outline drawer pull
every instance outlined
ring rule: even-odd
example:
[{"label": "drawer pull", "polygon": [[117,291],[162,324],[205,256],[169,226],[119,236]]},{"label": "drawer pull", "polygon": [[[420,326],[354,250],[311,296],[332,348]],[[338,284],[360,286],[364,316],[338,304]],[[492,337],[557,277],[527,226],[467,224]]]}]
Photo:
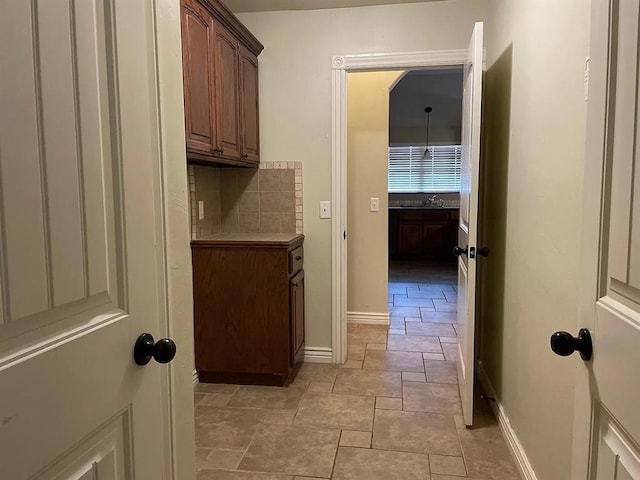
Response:
[{"label": "drawer pull", "polygon": [[295,257],[295,260],[298,261],[302,260],[302,256],[299,255]]}]

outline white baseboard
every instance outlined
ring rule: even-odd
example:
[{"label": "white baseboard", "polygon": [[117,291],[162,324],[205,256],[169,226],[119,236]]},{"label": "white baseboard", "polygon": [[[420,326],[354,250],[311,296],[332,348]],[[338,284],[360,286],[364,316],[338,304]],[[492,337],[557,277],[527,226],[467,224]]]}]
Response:
[{"label": "white baseboard", "polygon": [[514,458],[517,467],[523,479],[528,480],[538,480],[536,475],[523,447],[511,425],[508,417],[502,405],[496,395],[495,390],[483,366],[482,362],[478,362],[477,369],[478,378],[487,395],[495,399],[495,401],[490,401],[491,406],[498,420],[499,425],[511,453]]},{"label": "white baseboard", "polygon": [[196,370],[194,368],[193,373],[193,383],[196,384],[199,382],[198,374]]},{"label": "white baseboard", "polygon": [[388,326],[390,323],[390,317],[389,313],[380,313],[358,312],[347,312],[347,322],[357,324],[380,325]]},{"label": "white baseboard", "polygon": [[304,354],[304,361],[311,363],[332,363],[332,348],[318,347],[305,347]]}]

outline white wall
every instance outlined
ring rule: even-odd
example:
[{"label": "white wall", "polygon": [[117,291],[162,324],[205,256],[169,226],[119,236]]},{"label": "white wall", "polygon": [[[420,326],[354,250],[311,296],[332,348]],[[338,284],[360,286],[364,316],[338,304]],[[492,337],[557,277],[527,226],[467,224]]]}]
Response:
[{"label": "white wall", "polygon": [[[386,71],[349,73],[347,77],[347,105],[348,183],[347,187],[348,205],[347,213],[348,225],[347,312],[388,314],[387,294],[388,280],[388,156],[389,134],[389,88],[403,72]],[[380,198],[379,212],[370,212],[370,198]]]},{"label": "white wall", "polygon": [[483,305],[481,359],[516,432],[540,480],[566,480],[570,478],[575,367],[580,358],[559,358],[549,349],[549,337],[556,329],[574,332],[577,318],[586,112],[583,89],[583,64],[588,52],[589,20],[589,2],[581,0],[490,0],[486,39],[487,44],[483,157],[485,163],[487,215],[485,244],[491,248],[491,256],[483,260],[485,293]]},{"label": "white wall", "polygon": [[303,161],[304,188],[305,266],[307,287],[306,302],[307,309],[306,344],[310,347],[331,347],[331,221],[318,219],[318,201],[331,199],[331,85],[330,68],[332,55],[380,52],[401,52],[466,48],[474,22],[484,19],[486,0],[445,0],[447,1],[341,9],[245,13],[237,15],[266,47],[260,58],[260,106],[261,158],[266,161]]}]

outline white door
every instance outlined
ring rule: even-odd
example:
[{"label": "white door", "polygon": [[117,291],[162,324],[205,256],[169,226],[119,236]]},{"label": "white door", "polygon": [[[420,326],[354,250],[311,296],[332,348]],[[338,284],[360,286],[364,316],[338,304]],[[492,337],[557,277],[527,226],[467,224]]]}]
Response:
[{"label": "white door", "polygon": [[568,341],[581,328],[589,329],[592,340],[593,355],[591,360],[586,361],[576,354],[571,358],[557,360],[575,362],[577,368],[572,479],[577,480],[640,480],[640,332],[640,169],[638,135],[640,126],[638,61],[640,33],[640,0],[594,0],[592,4],[589,93],[583,236],[581,307],[576,332],[560,333],[566,340],[551,337],[554,350],[566,354],[575,348],[588,348],[587,343]]},{"label": "white door", "polygon": [[474,375],[476,271],[476,262],[479,250],[476,244],[478,235],[478,204],[480,157],[480,136],[483,58],[483,22],[475,23],[464,68],[462,130],[462,158],[458,247],[458,298],[457,307],[458,359],[458,379],[465,425],[471,426],[473,419],[473,395]]},{"label": "white door", "polygon": [[41,479],[126,479],[153,480],[170,478],[169,383],[167,367],[153,361],[143,368],[132,361],[133,344],[140,333],[149,332],[157,339],[166,333],[159,151],[160,147],[153,2],[120,0],[5,0],[0,3],[0,477],[4,480]]}]

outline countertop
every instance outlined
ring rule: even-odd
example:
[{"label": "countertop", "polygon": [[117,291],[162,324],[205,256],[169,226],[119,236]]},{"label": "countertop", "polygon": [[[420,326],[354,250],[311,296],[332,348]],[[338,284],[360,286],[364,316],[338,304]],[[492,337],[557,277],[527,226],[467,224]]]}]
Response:
[{"label": "countertop", "polygon": [[287,233],[278,234],[272,233],[221,233],[201,237],[192,241],[191,245],[214,245],[218,246],[225,245],[241,245],[250,246],[254,245],[267,246],[289,246],[294,244],[301,243],[304,238],[303,234]]}]

